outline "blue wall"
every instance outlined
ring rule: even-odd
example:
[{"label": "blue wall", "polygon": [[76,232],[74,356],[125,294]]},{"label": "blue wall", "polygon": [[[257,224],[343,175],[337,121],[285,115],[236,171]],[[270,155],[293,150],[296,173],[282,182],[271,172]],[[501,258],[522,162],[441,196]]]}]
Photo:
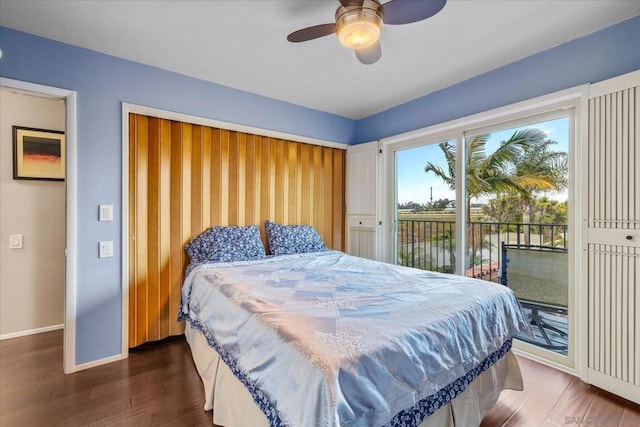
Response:
[{"label": "blue wall", "polygon": [[121,253],[117,249],[113,259],[98,259],[98,240],[114,240],[114,248],[121,248],[121,218],[118,214],[112,223],[97,222],[98,204],[113,204],[116,213],[121,211],[121,103],[126,102],[261,128],[350,144],[355,133],[355,121],[196,79],[5,28],[0,26],[0,47],[3,53],[0,63],[0,73],[3,77],[77,91],[78,211],[77,236],[77,318],[76,363],[81,364],[119,354],[121,349]]},{"label": "blue wall", "polygon": [[441,123],[579,85],[599,81],[640,69],[640,15],[624,22],[531,56],[377,114],[357,121],[356,138],[357,143],[371,141]]},{"label": "blue wall", "polygon": [[81,364],[119,354],[121,342],[121,256],[118,250],[113,259],[97,259],[97,241],[114,240],[114,248],[121,248],[121,217],[116,217],[114,223],[98,223],[97,216],[98,204],[113,204],[116,212],[121,211],[121,101],[266,129],[346,143],[365,142],[428,126],[588,82],[598,81],[640,68],[640,16],[615,26],[573,41],[356,122],[348,119],[191,78],[1,27],[0,44],[3,54],[0,60],[0,76],[77,91],[78,135],[78,258],[76,363]]}]

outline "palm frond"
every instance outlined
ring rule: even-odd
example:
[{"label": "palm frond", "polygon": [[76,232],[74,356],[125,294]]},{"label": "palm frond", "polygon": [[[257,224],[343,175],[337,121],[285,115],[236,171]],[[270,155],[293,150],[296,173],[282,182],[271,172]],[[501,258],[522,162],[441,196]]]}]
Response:
[{"label": "palm frond", "polygon": [[[547,139],[546,133],[534,128],[516,130],[507,140],[501,142],[496,150],[491,153],[486,154],[486,145],[490,137],[489,133],[465,139],[466,155],[465,161],[466,173],[467,200],[484,195],[518,195],[521,200],[530,200],[537,191],[561,190],[567,186],[568,159],[567,153],[552,151],[552,146],[558,142]],[[456,178],[456,153],[454,145],[447,142],[439,144],[447,162],[448,173],[441,167],[430,162],[425,167],[425,172],[432,172],[454,189]]]},{"label": "palm frond", "polygon": [[512,178],[513,182],[521,192],[527,192],[551,190],[557,190],[557,184],[555,183],[553,178],[545,174],[528,174],[530,175],[516,176]]},{"label": "palm frond", "polygon": [[506,163],[515,163],[524,156],[525,152],[533,148],[543,145],[546,137],[545,133],[537,129],[528,128],[520,130],[514,132],[509,139],[502,141],[499,147],[494,152],[489,155],[485,161],[485,168],[497,168],[502,166]]},{"label": "palm frond", "polygon": [[455,175],[452,177],[447,174],[441,167],[430,162],[429,161],[423,170],[427,173],[432,172],[439,178],[449,185],[450,189],[455,189]]},{"label": "palm frond", "polygon": [[466,150],[467,168],[477,164],[483,160],[486,156],[486,142],[488,141],[490,134],[484,134],[482,135],[475,136],[466,140]]}]

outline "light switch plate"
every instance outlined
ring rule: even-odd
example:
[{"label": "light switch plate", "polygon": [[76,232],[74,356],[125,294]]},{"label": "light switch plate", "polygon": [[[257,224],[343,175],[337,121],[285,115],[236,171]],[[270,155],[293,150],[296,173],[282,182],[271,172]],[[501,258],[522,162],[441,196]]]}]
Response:
[{"label": "light switch plate", "polygon": [[99,205],[99,221],[113,221],[113,205]]},{"label": "light switch plate", "polygon": [[23,247],[23,235],[19,234],[17,235],[10,235],[10,243],[9,248],[12,249],[22,249]]},{"label": "light switch plate", "polygon": [[106,258],[113,257],[113,241],[100,241],[99,244],[99,258]]}]

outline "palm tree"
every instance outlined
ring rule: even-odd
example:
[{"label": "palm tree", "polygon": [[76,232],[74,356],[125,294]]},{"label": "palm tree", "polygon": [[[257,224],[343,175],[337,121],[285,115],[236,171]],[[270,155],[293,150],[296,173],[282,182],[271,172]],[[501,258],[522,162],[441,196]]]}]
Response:
[{"label": "palm tree", "polygon": [[[532,208],[534,221],[539,223],[552,224],[567,224],[567,201],[561,202],[547,198],[546,196],[533,199]],[[545,227],[541,232],[545,238],[543,244],[553,246],[564,245],[566,237],[564,233],[564,228]]]},{"label": "palm tree", "polygon": [[[523,198],[526,194],[530,196],[536,191],[560,188],[555,181],[560,174],[542,174],[543,159],[548,151],[548,145],[555,142],[547,140],[545,132],[530,128],[515,131],[509,139],[502,141],[497,149],[491,153],[486,153],[486,144],[490,135],[486,134],[473,137],[466,140],[466,184],[467,240],[474,243],[468,260],[472,260],[474,255],[482,246],[480,239],[473,238],[474,228],[470,222],[471,200],[481,196],[497,194],[520,194]],[[433,173],[454,190],[456,179],[456,147],[448,141],[439,144],[447,164],[447,170],[431,162],[426,163],[425,172]]]},{"label": "palm tree", "polygon": [[500,196],[493,198],[488,201],[488,204],[482,207],[483,217],[485,221],[501,223],[513,223],[521,221],[521,205],[519,197],[516,195],[500,195]]},{"label": "palm tree", "polygon": [[[494,152],[487,154],[485,149],[486,143],[490,135],[486,134],[473,137],[467,139],[466,171],[467,175],[467,198],[466,202],[467,218],[470,218],[470,205],[471,199],[481,196],[508,192],[519,189],[522,184],[531,187],[538,185],[546,185],[546,177],[520,175],[516,181],[512,180],[513,174],[509,172],[518,159],[530,148],[543,145],[546,137],[544,133],[537,129],[525,129],[516,131],[508,140],[501,142],[499,147]],[[447,171],[431,162],[426,163],[425,172],[431,172],[448,184],[451,190],[455,190],[456,174],[456,151],[454,145],[448,141],[439,144],[447,163]]]},{"label": "palm tree", "polygon": [[[567,153],[550,151],[550,147],[557,142],[546,139],[542,144],[536,146],[528,147],[522,156],[518,157],[514,165],[514,174],[513,179],[518,184],[516,191],[520,196],[522,207],[522,220],[525,224],[530,223],[531,217],[531,206],[535,193],[542,191],[549,191],[553,190],[558,191],[565,189],[567,185],[568,158]],[[525,239],[528,239],[528,233],[525,233]]]}]

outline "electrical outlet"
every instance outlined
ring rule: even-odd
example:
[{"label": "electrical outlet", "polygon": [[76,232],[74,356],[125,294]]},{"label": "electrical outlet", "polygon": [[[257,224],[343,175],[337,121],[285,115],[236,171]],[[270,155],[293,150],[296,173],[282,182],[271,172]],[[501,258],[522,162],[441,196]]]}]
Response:
[{"label": "electrical outlet", "polygon": [[99,244],[99,258],[104,258],[113,257],[113,241],[100,241]]}]

